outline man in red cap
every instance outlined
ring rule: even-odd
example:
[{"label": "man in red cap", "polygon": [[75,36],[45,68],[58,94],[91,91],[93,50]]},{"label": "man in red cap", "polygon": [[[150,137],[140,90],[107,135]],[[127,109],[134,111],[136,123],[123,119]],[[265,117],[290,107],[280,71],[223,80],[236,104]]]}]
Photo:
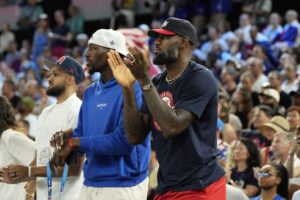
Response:
[{"label": "man in red cap", "polygon": [[[125,65],[118,53],[114,50],[108,53],[110,66],[117,81],[122,88],[124,99],[124,126],[129,142],[136,144],[142,143],[150,131],[152,132],[154,150],[156,151],[159,163],[158,184],[156,200],[174,199],[178,200],[189,199],[211,199],[226,200],[224,172],[217,162],[216,133],[217,118],[218,88],[213,74],[205,67],[191,61],[193,47],[197,42],[196,30],[192,24],[186,20],[175,18],[168,18],[159,29],[149,30],[148,35],[156,38],[154,51],[155,55],[153,62],[158,65],[166,65],[166,71],[151,80],[148,69],[147,57],[142,54],[136,47],[129,47],[130,54]],[[144,98],[143,107],[139,110],[135,100],[134,83],[135,78],[139,83],[142,89]]]}]

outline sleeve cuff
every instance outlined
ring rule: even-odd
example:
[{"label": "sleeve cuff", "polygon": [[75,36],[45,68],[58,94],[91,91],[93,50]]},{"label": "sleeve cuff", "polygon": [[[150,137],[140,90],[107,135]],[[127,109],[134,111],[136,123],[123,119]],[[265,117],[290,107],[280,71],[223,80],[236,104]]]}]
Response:
[{"label": "sleeve cuff", "polygon": [[85,152],[89,151],[90,145],[90,139],[86,137],[80,137],[80,144],[79,151],[81,152]]}]

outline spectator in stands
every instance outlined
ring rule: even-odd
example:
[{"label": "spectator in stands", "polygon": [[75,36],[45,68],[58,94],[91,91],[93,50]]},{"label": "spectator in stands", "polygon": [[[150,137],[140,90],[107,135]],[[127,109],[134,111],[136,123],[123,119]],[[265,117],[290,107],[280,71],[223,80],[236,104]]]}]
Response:
[{"label": "spectator in stands", "polygon": [[[133,9],[135,5],[135,0],[113,0],[112,3],[112,7],[114,10],[114,14],[113,18],[117,18],[119,14],[120,15],[126,16],[125,17],[129,27],[134,27],[135,23],[135,21],[134,17],[135,13],[134,13]],[[111,23],[110,27],[113,28],[114,28],[114,22],[111,21]]]},{"label": "spectator in stands", "polygon": [[21,101],[18,105],[17,108],[18,114],[16,115],[16,119],[19,120],[24,119],[28,121],[29,123],[29,133],[30,137],[35,138],[36,134],[35,132],[37,120],[37,116],[33,114],[33,110],[35,106],[34,100],[31,98],[27,96],[26,97],[22,97]]},{"label": "spectator in stands", "polygon": [[[288,52],[284,52],[280,55],[279,62],[279,69],[282,70],[283,70],[285,65],[292,63],[296,63],[296,60],[295,55],[290,52],[286,51]],[[282,74],[282,71],[281,72]]]},{"label": "spectator in stands", "polygon": [[250,57],[246,62],[246,66],[248,66],[250,70],[253,75],[255,80],[253,83],[252,87],[252,91],[260,93],[262,87],[268,80],[267,76],[263,74],[263,63],[262,59],[254,57]]},{"label": "spectator in stands", "polygon": [[48,37],[50,29],[49,30],[48,20],[48,16],[45,14],[41,14],[38,22],[37,27],[34,34],[32,48],[32,59],[35,59],[42,54],[43,48],[49,45],[49,39]]},{"label": "spectator in stands", "polygon": [[8,22],[4,21],[2,25],[2,28],[0,36],[0,55],[5,52],[6,52],[8,47],[9,43],[15,40],[15,36],[13,32],[11,32],[9,26]]},{"label": "spectator in stands", "polygon": [[241,87],[248,91],[249,92],[251,92],[251,96],[253,104],[253,106],[259,105],[259,99],[258,92],[254,91],[252,91],[252,88],[255,81],[255,78],[253,74],[249,71],[244,73],[243,73],[240,78],[240,83]]},{"label": "spectator in stands", "polygon": [[225,43],[226,43],[229,48],[230,44],[231,41],[236,39],[236,36],[235,35],[231,30],[229,22],[224,19],[223,19],[219,21],[218,22],[216,26],[218,31],[220,35],[220,40]]},{"label": "spectator in stands", "polygon": [[221,93],[219,94],[218,111],[218,116],[224,123],[224,127],[223,140],[227,142],[229,144],[231,144],[231,142],[237,139],[237,136],[239,132],[242,128],[242,125],[240,120],[237,116],[230,112],[231,108],[230,100],[228,96]]},{"label": "spectator in stands", "polygon": [[16,89],[17,90],[15,82],[12,80],[8,79],[4,81],[2,88],[2,95],[6,97],[10,102],[13,108],[16,109],[18,104],[21,100],[20,95],[19,97],[16,93]]},{"label": "spectator in stands", "polygon": [[210,24],[217,25],[218,22],[226,18],[227,14],[232,10],[232,1],[230,0],[211,0],[209,1],[210,5]]},{"label": "spectator in stands", "polygon": [[256,145],[250,139],[242,138],[238,141],[237,141],[233,149],[233,160],[235,164],[235,166],[231,171],[231,180],[229,180],[229,184],[230,183],[235,187],[241,188],[245,193],[248,197],[252,197],[256,196],[259,191],[258,184],[253,172],[253,167],[260,167],[260,156],[259,151]]},{"label": "spectator in stands", "polygon": [[284,29],[279,41],[275,44],[276,48],[280,50],[281,52],[285,51],[288,47],[292,47],[295,46],[295,43],[299,34],[299,30],[300,26],[298,20],[298,15],[297,11],[293,10],[288,10],[286,13],[285,17],[287,22],[285,26],[284,25]]},{"label": "spectator in stands", "polygon": [[244,13],[240,15],[239,22],[239,26],[238,30],[240,30],[242,34],[242,39],[243,39],[242,41],[247,44],[251,44],[250,32],[251,26],[251,21],[249,15],[245,13]]},{"label": "spectator in stands", "polygon": [[79,63],[84,63],[86,59],[85,60],[84,52],[85,52],[87,47],[88,37],[85,33],[81,33],[77,35],[76,38],[77,46],[79,47],[81,54],[81,62]]},{"label": "spectator in stands", "polygon": [[41,6],[37,4],[37,0],[27,0],[27,5],[21,8],[21,13],[18,22],[19,28],[21,32],[21,36],[24,38],[32,40],[31,39],[34,31],[35,25],[35,24],[38,20],[40,15],[44,12],[42,7]]},{"label": "spectator in stands", "polygon": [[53,51],[53,55],[59,58],[60,57],[64,55],[67,45],[67,43],[71,41],[72,37],[72,34],[71,34],[69,29],[65,22],[65,18],[63,10],[56,10],[54,14],[56,25],[53,29],[52,32],[49,33],[49,37],[51,40],[51,50]]},{"label": "spectator in stands", "polygon": [[208,41],[207,41],[201,45],[200,49],[201,53],[199,57],[202,60],[206,60],[208,53],[210,53],[212,51],[214,42],[219,42],[223,49],[226,49],[227,44],[223,41],[220,40],[220,36],[218,31],[216,27],[211,25],[208,28]]},{"label": "spectator in stands", "polygon": [[262,33],[268,38],[269,43],[273,44],[278,41],[283,31],[283,27],[281,25],[281,18],[279,14],[275,12],[271,14],[269,18],[269,25],[264,29]]},{"label": "spectator in stands", "polygon": [[20,71],[21,59],[21,54],[18,50],[18,46],[16,42],[15,41],[11,41],[8,46],[7,50],[7,54],[5,55],[4,59],[7,64],[9,68],[13,69],[16,73]]},{"label": "spectator in stands", "polygon": [[234,114],[239,117],[243,126],[243,129],[245,129],[248,127],[249,121],[251,115],[252,107],[253,109],[253,104],[252,100],[251,91],[241,87],[240,89],[239,87],[233,96],[233,97],[232,101],[234,109]]},{"label": "spectator in stands", "polygon": [[262,58],[264,63],[265,67],[264,71],[266,74],[273,69],[277,68],[278,64],[278,60],[276,56],[274,54],[271,47],[270,43],[269,43],[267,38],[263,34],[259,32],[257,26],[253,25],[252,25],[250,30],[250,34],[252,45],[247,45],[247,48],[252,49],[254,52],[250,52],[250,56],[251,54],[251,53],[255,55],[256,56],[260,56],[254,51],[254,47],[259,46],[258,48],[259,54],[264,54]]},{"label": "spectator in stands", "polygon": [[285,109],[288,109],[290,106],[292,102],[291,98],[286,92],[282,90],[282,77],[279,72],[280,71],[275,70],[270,72],[269,71],[268,77],[269,85],[270,87],[275,89],[279,92],[280,96],[280,99],[279,104],[283,106],[284,106]]},{"label": "spectator in stands", "polygon": [[78,8],[74,5],[70,5],[68,8],[68,11],[69,17],[66,21],[66,25],[67,25],[70,31],[71,32],[73,37],[75,38],[77,34],[83,33],[84,29],[84,21],[83,17],[79,14],[79,12]]},{"label": "spectator in stands", "polygon": [[262,167],[259,171],[257,175],[258,177],[258,184],[261,191],[259,196],[250,199],[253,200],[260,200],[267,199],[280,200],[284,200],[288,199],[288,186],[289,182],[288,177],[288,172],[286,168],[283,165],[279,164],[267,164]]},{"label": "spectator in stands", "polygon": [[247,131],[242,132],[241,136],[245,137],[250,138],[255,142],[255,144],[261,148],[271,145],[271,141],[266,138],[262,133],[265,131],[264,128],[264,124],[270,121],[270,120],[274,115],[273,109],[268,106],[264,105],[258,105],[260,106],[256,106],[253,110],[253,115],[249,122],[249,126],[250,130],[245,130]]},{"label": "spectator in stands", "polygon": [[297,131],[297,129],[300,125],[300,107],[298,106],[292,106],[288,108],[287,113],[287,119],[289,122],[291,129],[290,127],[290,131],[295,137],[297,134],[298,129]]},{"label": "spectator in stands", "polygon": [[203,33],[207,16],[209,13],[209,6],[208,1],[199,0],[195,0],[194,3],[193,8],[192,6],[193,10],[192,22],[195,27],[197,31],[198,36],[199,35]]},{"label": "spectator in stands", "polygon": [[[253,47],[252,52],[252,56],[262,59],[264,66],[264,72],[265,74],[269,74],[269,72],[276,69],[278,65],[278,62],[272,54],[271,49],[268,49],[271,51],[267,52],[266,53],[266,49],[261,45],[257,44]],[[268,53],[270,54],[267,54]]]},{"label": "spectator in stands", "polygon": [[230,97],[233,95],[237,88],[237,82],[236,82],[238,75],[239,75],[237,71],[234,67],[230,66],[227,67],[225,66],[222,71],[221,74],[221,81],[223,85],[223,86],[226,90]]},{"label": "spectator in stands", "polygon": [[270,88],[266,88],[264,87],[259,94],[260,103],[263,105],[266,105],[272,108],[274,114],[277,115],[285,116],[285,111],[286,111],[284,107],[279,104],[280,100],[280,96],[278,91],[276,89]]},{"label": "spectator in stands", "polygon": [[[290,125],[288,121],[284,117],[277,115],[273,117],[269,121],[263,124],[262,134],[268,141],[272,141],[274,140],[274,136],[276,133],[285,132],[289,132],[290,130]],[[271,146],[266,146],[260,150],[261,154],[262,163],[263,165],[269,163],[270,163],[275,159],[273,150]]]},{"label": "spectator in stands", "polygon": [[248,13],[251,17],[251,19],[252,23],[253,23],[260,27],[264,27],[267,23],[267,19],[272,9],[272,0],[258,0],[251,3],[250,4],[247,0],[242,9],[242,10],[244,13]]},{"label": "spectator in stands", "polygon": [[[8,165],[17,164],[29,165],[34,158],[35,152],[35,146],[34,142],[20,132],[19,133],[13,110],[8,100],[4,97],[0,95],[0,147],[1,151],[0,162],[0,195],[2,200],[21,199],[27,199],[31,196],[27,196],[24,188],[26,184],[25,182],[17,184],[7,184],[2,182],[7,179],[8,177],[3,176],[3,168],[7,167]],[[10,178],[16,177],[18,174],[15,172],[9,174]]]},{"label": "spectator in stands", "polygon": [[[287,165],[287,162],[289,158],[289,152],[291,148],[292,144],[293,134],[292,134],[289,132],[279,132],[274,135],[274,138],[272,142],[272,149],[274,153],[275,160],[271,162],[278,163],[280,163],[284,165]],[[292,176],[291,173],[290,176]]]},{"label": "spectator in stands", "polygon": [[284,68],[284,72],[283,70],[284,75],[284,79],[282,85],[282,90],[286,92],[288,94],[293,91],[297,91],[298,89],[297,71],[297,67],[295,63],[289,62],[283,66]]}]

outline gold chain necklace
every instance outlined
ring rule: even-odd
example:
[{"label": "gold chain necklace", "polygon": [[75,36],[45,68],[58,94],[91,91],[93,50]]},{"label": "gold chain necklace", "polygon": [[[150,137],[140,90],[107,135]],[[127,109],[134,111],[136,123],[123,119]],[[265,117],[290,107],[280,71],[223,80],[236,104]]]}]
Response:
[{"label": "gold chain necklace", "polygon": [[167,74],[165,78],[165,79],[168,84],[171,84],[177,80],[182,74],[186,68],[182,69],[174,78],[170,79],[168,79]]}]

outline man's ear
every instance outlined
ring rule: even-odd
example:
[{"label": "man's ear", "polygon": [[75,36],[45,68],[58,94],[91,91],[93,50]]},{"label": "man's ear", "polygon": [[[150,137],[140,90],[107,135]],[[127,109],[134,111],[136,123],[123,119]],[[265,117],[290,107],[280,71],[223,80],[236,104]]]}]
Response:
[{"label": "man's ear", "polygon": [[184,36],[181,42],[180,47],[181,48],[185,48],[189,46],[190,44],[189,43],[189,39],[185,37]]},{"label": "man's ear", "polygon": [[75,82],[75,77],[70,75],[69,77],[68,75],[67,81],[68,85],[70,85],[74,82],[73,81]]}]

